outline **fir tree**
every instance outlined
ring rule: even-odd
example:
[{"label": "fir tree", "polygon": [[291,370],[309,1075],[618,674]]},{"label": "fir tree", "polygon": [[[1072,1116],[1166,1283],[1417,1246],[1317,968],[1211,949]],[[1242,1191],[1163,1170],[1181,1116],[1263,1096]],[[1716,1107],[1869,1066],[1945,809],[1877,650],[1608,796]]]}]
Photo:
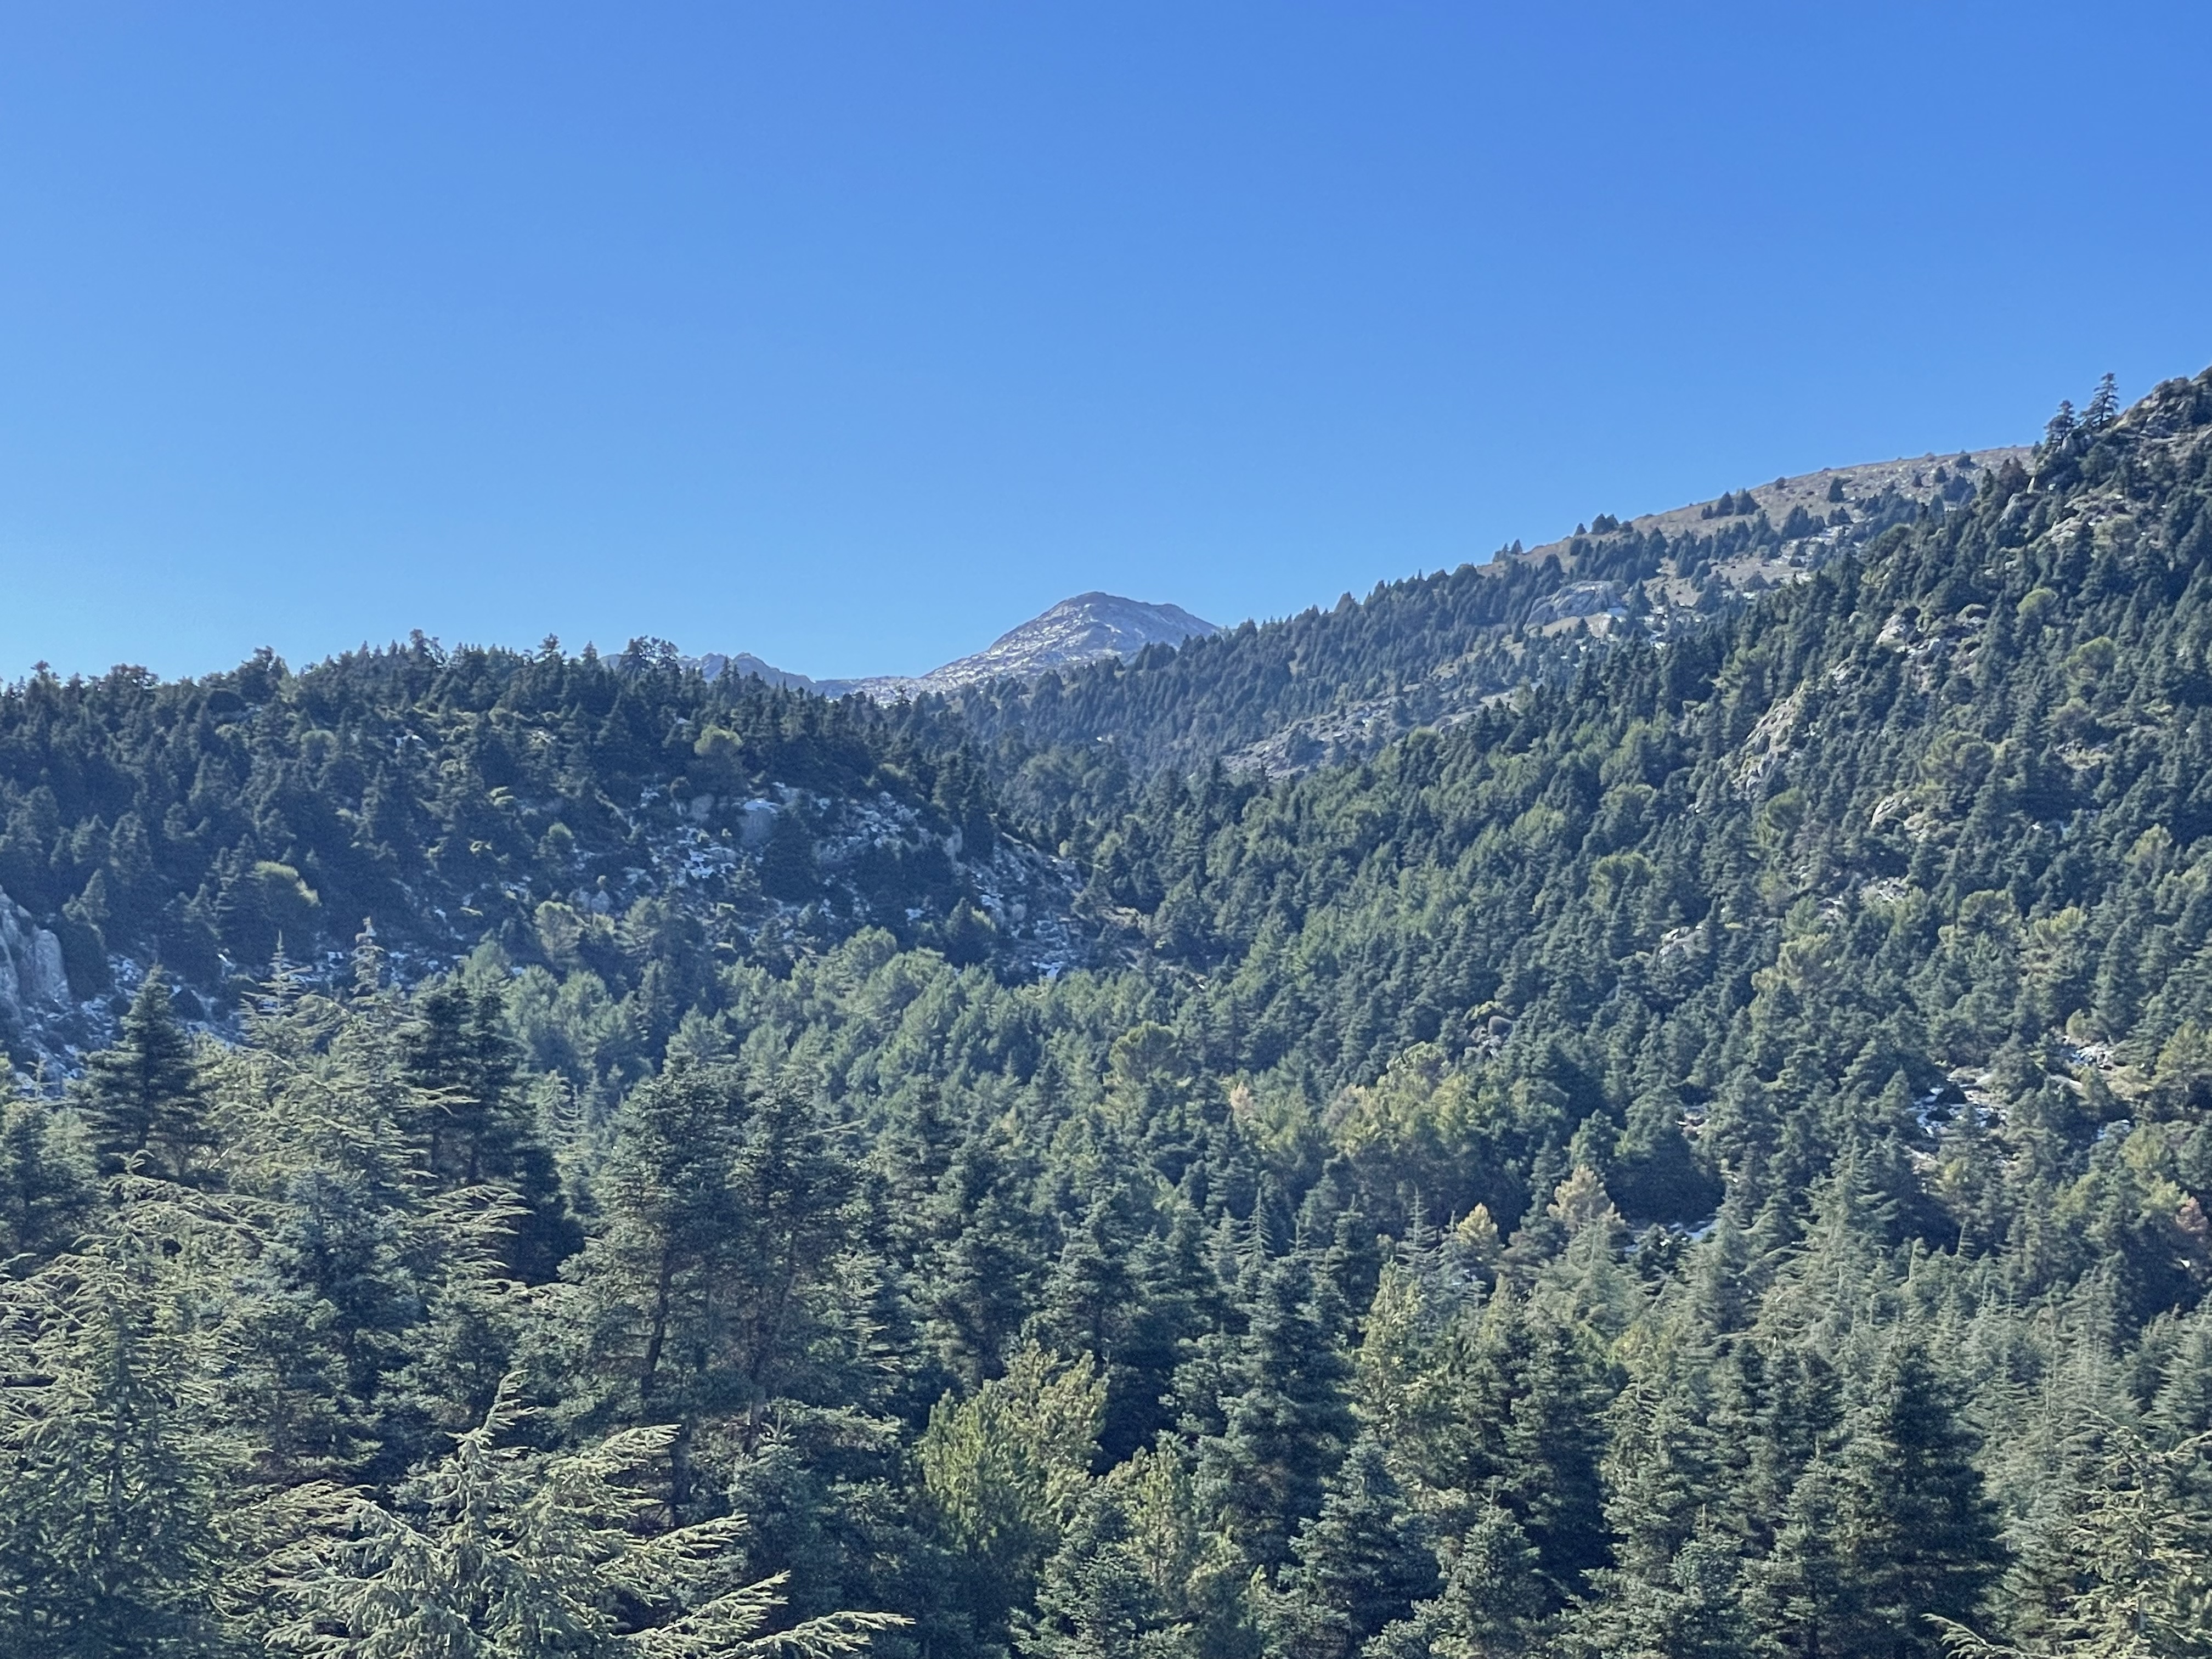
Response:
[{"label": "fir tree", "polygon": [[1908,1334],[1893,1339],[1874,1380],[1872,1396],[1853,1416],[1837,1486],[1833,1524],[1843,1547],[1846,1585],[1838,1630],[1820,1644],[1827,1654],[1934,1656],[1941,1648],[1933,1620],[1970,1623],[2003,1561],[1994,1513],[1972,1459],[1976,1441],[1963,1425],[1922,1343]]},{"label": "fir tree", "polygon": [[1409,1508],[1378,1443],[1370,1436],[1360,1437],[1329,1481],[1319,1515],[1304,1523],[1292,1544],[1295,1563],[1284,1570],[1267,1609],[1272,1650],[1296,1659],[1348,1659],[1390,1624],[1411,1618],[1415,1602],[1430,1597],[1438,1589],[1437,1560],[1426,1526]]},{"label": "fir tree", "polygon": [[1010,1617],[1030,1600],[1036,1575],[1082,1501],[1104,1406],[1103,1382],[1089,1357],[1060,1367],[1042,1349],[1029,1346],[1017,1353],[1004,1376],[987,1383],[966,1401],[946,1396],[933,1411],[917,1453],[924,1486],[939,1523],[970,1564],[968,1602],[985,1640],[998,1639]]},{"label": "fir tree", "polygon": [[2094,436],[2107,429],[2118,418],[2120,409],[2116,378],[2112,373],[2106,373],[2100,380],[2090,402],[2081,413],[2081,426],[2084,432]]},{"label": "fir tree", "polygon": [[149,1226],[152,1206],[128,1232],[106,1236],[88,1254],[62,1258],[20,1291],[10,1335],[30,1334],[27,1350],[6,1355],[9,1374],[21,1380],[0,1421],[0,1649],[33,1659],[134,1659],[137,1655],[216,1656],[230,1651],[220,1600],[234,1548],[221,1523],[227,1479],[234,1474],[236,1449],[216,1429],[219,1418],[205,1341],[178,1321],[178,1271],[161,1247],[179,1245],[175,1233]]},{"label": "fir tree", "polygon": [[1238,1365],[1242,1390],[1226,1405],[1224,1429],[1201,1449],[1200,1489],[1218,1505],[1231,1534],[1258,1565],[1273,1569],[1290,1559],[1290,1538],[1301,1521],[1318,1512],[1326,1480],[1343,1455],[1353,1427],[1346,1391],[1352,1368],[1338,1347],[1334,1310],[1316,1299],[1315,1274],[1304,1255],[1291,1255],[1272,1263],[1261,1276]]},{"label": "fir tree", "polygon": [[82,1127],[70,1113],[56,1111],[44,1102],[17,1098],[5,1083],[0,1083],[0,1272],[20,1273],[36,1267],[41,1261],[73,1242],[93,1211],[96,1199],[95,1165]]},{"label": "fir tree", "polygon": [[597,1192],[605,1218],[578,1262],[580,1364],[592,1390],[582,1401],[596,1420],[664,1419],[732,1397],[723,1374],[727,1359],[718,1341],[723,1277],[736,1267],[741,1223],[732,1177],[739,1145],[743,1084],[727,1071],[677,1066],[635,1090],[624,1104]]},{"label": "fir tree", "polygon": [[520,1056],[495,993],[471,994],[457,981],[432,987],[415,1000],[413,1019],[399,1032],[405,1080],[416,1097],[411,1117],[422,1139],[428,1168],[442,1187],[465,1187],[494,1181],[511,1188],[520,1201],[508,1255],[517,1276],[531,1283],[547,1281],[580,1243],[580,1230],[568,1214],[557,1171],[519,1087]]},{"label": "fir tree", "polygon": [[119,1043],[88,1057],[78,1098],[109,1170],[118,1170],[143,1155],[160,1172],[179,1182],[196,1177],[195,1159],[216,1142],[191,1039],[174,1014],[166,976],[158,969],[149,972],[122,1021]]},{"label": "fir tree", "polygon": [[306,1491],[294,1502],[312,1530],[270,1564],[270,1596],[292,1615],[270,1633],[272,1648],[325,1651],[334,1631],[353,1652],[399,1656],[464,1654],[514,1659],[555,1653],[589,1656],[642,1652],[839,1655],[865,1650],[872,1635],[907,1622],[893,1614],[837,1613],[778,1629],[784,1597],[777,1579],[746,1582],[737,1543],[744,1522],[728,1516],[672,1530],[656,1525],[655,1504],[640,1478],[668,1456],[672,1430],[635,1429],[558,1456],[534,1454],[512,1443],[524,1413],[504,1395],[482,1423],[460,1435],[452,1454],[410,1480],[392,1507],[332,1489]]},{"label": "fir tree", "polygon": [[1484,1504],[1460,1542],[1440,1595],[1420,1609],[1419,1620],[1437,1659],[1516,1659],[1535,1650],[1543,1631],[1547,1593],[1539,1555],[1510,1510],[1498,1504]]},{"label": "fir tree", "polygon": [[1246,1601],[1244,1563],[1226,1540],[1201,1524],[1199,1504],[1186,1469],[1172,1452],[1142,1451],[1091,1486],[1042,1571],[1032,1615],[1019,1622],[1017,1645],[1026,1659],[1118,1659],[1135,1652],[1162,1659],[1255,1659],[1260,1644]]}]

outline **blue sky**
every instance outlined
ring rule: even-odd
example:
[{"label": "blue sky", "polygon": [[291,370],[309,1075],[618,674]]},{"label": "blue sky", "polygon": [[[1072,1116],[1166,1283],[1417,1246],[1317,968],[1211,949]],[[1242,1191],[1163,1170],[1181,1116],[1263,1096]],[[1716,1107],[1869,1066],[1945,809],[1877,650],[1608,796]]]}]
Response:
[{"label": "blue sky", "polygon": [[265,643],[295,663],[418,627],[451,643],[672,638],[689,650],[746,649],[812,674],[916,671],[972,648],[1060,597],[1094,586],[1182,605],[1221,622],[1281,614],[1527,540],[1819,465],[2021,440],[2110,368],[2128,394],[2212,361],[2212,146],[2203,121],[2212,6],[1041,3],[113,5],[0,6],[0,676],[138,662],[167,676],[222,667]]}]

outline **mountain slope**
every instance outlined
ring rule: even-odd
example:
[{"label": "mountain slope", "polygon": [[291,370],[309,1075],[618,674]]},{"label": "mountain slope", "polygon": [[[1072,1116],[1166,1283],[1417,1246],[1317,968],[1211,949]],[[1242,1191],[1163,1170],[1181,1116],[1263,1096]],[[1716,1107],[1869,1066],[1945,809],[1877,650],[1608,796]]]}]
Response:
[{"label": "mountain slope", "polygon": [[2027,452],[2008,447],[1961,456],[1832,469],[1624,523],[1604,516],[1571,537],[1524,552],[1516,544],[1488,562],[1378,586],[1363,603],[1346,595],[1332,609],[1222,632],[1183,646],[1027,681],[975,684],[951,699],[981,733],[1035,748],[1110,742],[1132,770],[1203,767],[1217,758],[1281,775],[1336,757],[1358,757],[1416,725],[1449,724],[1519,684],[1570,673],[1590,642],[1625,629],[1665,639],[1753,594],[1789,581],[1924,511],[1955,510],[1990,471],[2018,463]]},{"label": "mountain slope", "polygon": [[[419,637],[413,646],[348,655],[295,673],[266,652],[233,672],[165,684],[134,669],[66,684],[44,672],[0,694],[0,1037],[21,1060],[60,1059],[106,1029],[105,994],[157,963],[224,1015],[279,952],[313,971],[339,971],[364,920],[409,978],[442,969],[488,938],[517,963],[589,961],[615,995],[634,987],[647,955],[623,943],[624,931],[668,932],[702,956],[682,969],[694,981],[716,955],[774,959],[875,924],[906,942],[962,937],[955,951],[1058,965],[1084,955],[1066,915],[1067,874],[999,836],[989,787],[957,733],[854,701],[833,702],[731,676],[712,684],[665,659],[442,650]],[[70,995],[55,996],[57,951]]]},{"label": "mountain slope", "polygon": [[[1367,1198],[1401,1220],[1484,1204],[1501,1226],[1527,1215],[1559,1167],[1589,1164],[1628,1213],[1695,1221],[1724,1185],[1744,1217],[1771,1203],[1801,1217],[1817,1183],[1847,1164],[1892,1230],[1993,1254],[2049,1218],[2126,1209],[2116,1294],[2137,1320],[2194,1300],[2212,1276],[2202,1206],[2212,1193],[2212,376],[2162,386],[2123,419],[1987,477],[1972,500],[1664,649],[1632,643],[1444,733],[1415,733],[1373,761],[1284,783],[1164,774],[1096,844],[1093,902],[1194,977],[1180,1025],[1210,1072],[1288,1079],[1328,1107]],[[2015,1293],[2033,1296],[2088,1270],[2100,1246],[2056,1241],[2001,1266]]]},{"label": "mountain slope", "polygon": [[[1449,888],[1465,854],[1512,857],[1501,873],[1516,893],[1559,879],[1578,898],[1634,896],[1642,927],[1702,926],[1705,913],[1686,906],[1707,878],[1645,863],[1720,837],[1747,872],[1770,870],[1782,893],[1857,908],[1861,890],[1917,894],[1942,916],[2008,878],[2021,915],[2094,897],[2095,880],[2128,883],[2126,851],[2147,833],[2179,854],[2212,833],[2212,779],[2203,770],[2212,735],[2212,683],[2203,655],[2212,635],[2212,380],[2163,386],[2083,453],[2045,455],[2036,470],[1992,471],[1958,513],[1893,534],[1879,548],[1767,596],[1748,612],[1659,649],[1634,642],[1588,660],[1576,679],[1493,704],[1447,734],[1419,733],[1365,768],[1335,769],[1270,790],[1252,781],[1159,781],[1096,860],[1111,899],[1146,914],[1146,933],[1231,976],[1263,932],[1323,916],[1411,901],[1402,945],[1425,952],[1531,943],[1512,898],[1483,927],[1487,906]],[[1510,975],[1501,963],[1481,974],[1428,958],[1403,964],[1404,983],[1474,985],[1472,1003]],[[1273,1025],[1307,1044],[1310,1008]],[[1607,878],[1595,866],[1637,848],[1647,856]],[[1418,919],[1440,910],[1452,929],[1431,934]],[[1240,1064],[1272,1064],[1263,1043],[1240,1054]],[[1578,929],[1590,916],[1538,907]],[[2120,927],[2118,911],[2082,936]]]},{"label": "mountain slope", "polygon": [[[884,708],[706,683],[649,653],[628,665],[396,652],[288,677],[267,661],[201,685],[27,684],[0,713],[6,858],[40,920],[87,867],[145,885],[78,892],[58,915],[126,933],[131,902],[210,867],[217,902],[181,913],[224,939],[305,896],[264,861],[289,832],[348,903],[356,853],[395,880],[423,956],[480,915],[489,933],[451,974],[395,975],[382,948],[259,989],[230,1041],[191,1041],[149,976],[110,1051],[0,1102],[0,1651],[137,1651],[153,1628],[214,1659],[308,1632],[416,1651],[431,1634],[844,1647],[866,1631],[881,1659],[1678,1655],[1941,1659],[1948,1646],[2073,1658],[2194,1651],[2212,1575],[2212,374],[2053,430],[2025,464],[1978,468],[1971,495],[1654,641],[1638,629],[1462,720],[1293,777],[1164,767],[1073,834],[1102,947],[1084,972],[993,972],[1019,901],[916,916],[927,882],[871,896],[852,869],[901,844],[988,900],[991,792],[940,698]],[[676,888],[702,821],[782,908]],[[584,850],[628,909],[532,896],[533,867]],[[158,817],[159,875],[133,850]]]},{"label": "mountain slope", "polygon": [[1027,679],[1048,672],[1073,670],[1104,659],[1130,657],[1153,645],[1177,645],[1191,638],[1218,632],[1218,628],[1174,605],[1155,605],[1095,591],[1065,600],[1002,635],[984,650],[950,662],[919,677],[885,676],[818,680],[775,668],[748,653],[729,657],[716,653],[692,660],[709,681],[724,674],[758,678],[769,685],[805,690],[830,698],[860,694],[883,702],[932,693],[941,694],[1000,678]]}]

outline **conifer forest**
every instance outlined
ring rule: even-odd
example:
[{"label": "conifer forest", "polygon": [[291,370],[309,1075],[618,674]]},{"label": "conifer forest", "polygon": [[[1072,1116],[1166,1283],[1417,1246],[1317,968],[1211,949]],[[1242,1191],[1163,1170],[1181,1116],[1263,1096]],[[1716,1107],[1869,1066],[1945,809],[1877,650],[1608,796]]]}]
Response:
[{"label": "conifer forest", "polygon": [[[884,705],[705,675],[654,640],[613,654],[395,644],[295,668],[270,652],[203,679],[33,675],[0,691],[0,1024],[14,1073],[0,1112],[0,1652],[14,1659],[795,1655],[933,1659],[2181,1659],[2212,1650],[2212,371],[2121,406],[2109,385],[2007,460],[1936,471],[1926,495],[1773,522],[1752,491],[1666,532],[1603,519],[1570,542],[1130,659]],[[1304,741],[1268,769],[1235,763],[1245,746],[1357,703],[1368,736]],[[1621,613],[1600,630],[1559,596],[1601,581]]]}]

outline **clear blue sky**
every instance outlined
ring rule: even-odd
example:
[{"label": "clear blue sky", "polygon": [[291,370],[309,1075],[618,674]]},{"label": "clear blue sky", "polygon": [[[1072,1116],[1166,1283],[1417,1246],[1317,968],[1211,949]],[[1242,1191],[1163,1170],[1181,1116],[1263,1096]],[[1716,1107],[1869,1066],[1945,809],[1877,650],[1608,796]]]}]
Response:
[{"label": "clear blue sky", "polygon": [[687,649],[746,649],[816,675],[923,669],[1084,588],[1178,602],[1218,621],[1276,615],[1523,540],[1822,465],[2022,440],[2109,368],[2127,395],[2212,361],[2212,6],[2191,4],[1707,5],[860,3],[71,4],[0,7],[0,676],[140,662],[167,676],[220,667],[267,643],[295,663],[419,627],[452,643],[672,638]]}]

